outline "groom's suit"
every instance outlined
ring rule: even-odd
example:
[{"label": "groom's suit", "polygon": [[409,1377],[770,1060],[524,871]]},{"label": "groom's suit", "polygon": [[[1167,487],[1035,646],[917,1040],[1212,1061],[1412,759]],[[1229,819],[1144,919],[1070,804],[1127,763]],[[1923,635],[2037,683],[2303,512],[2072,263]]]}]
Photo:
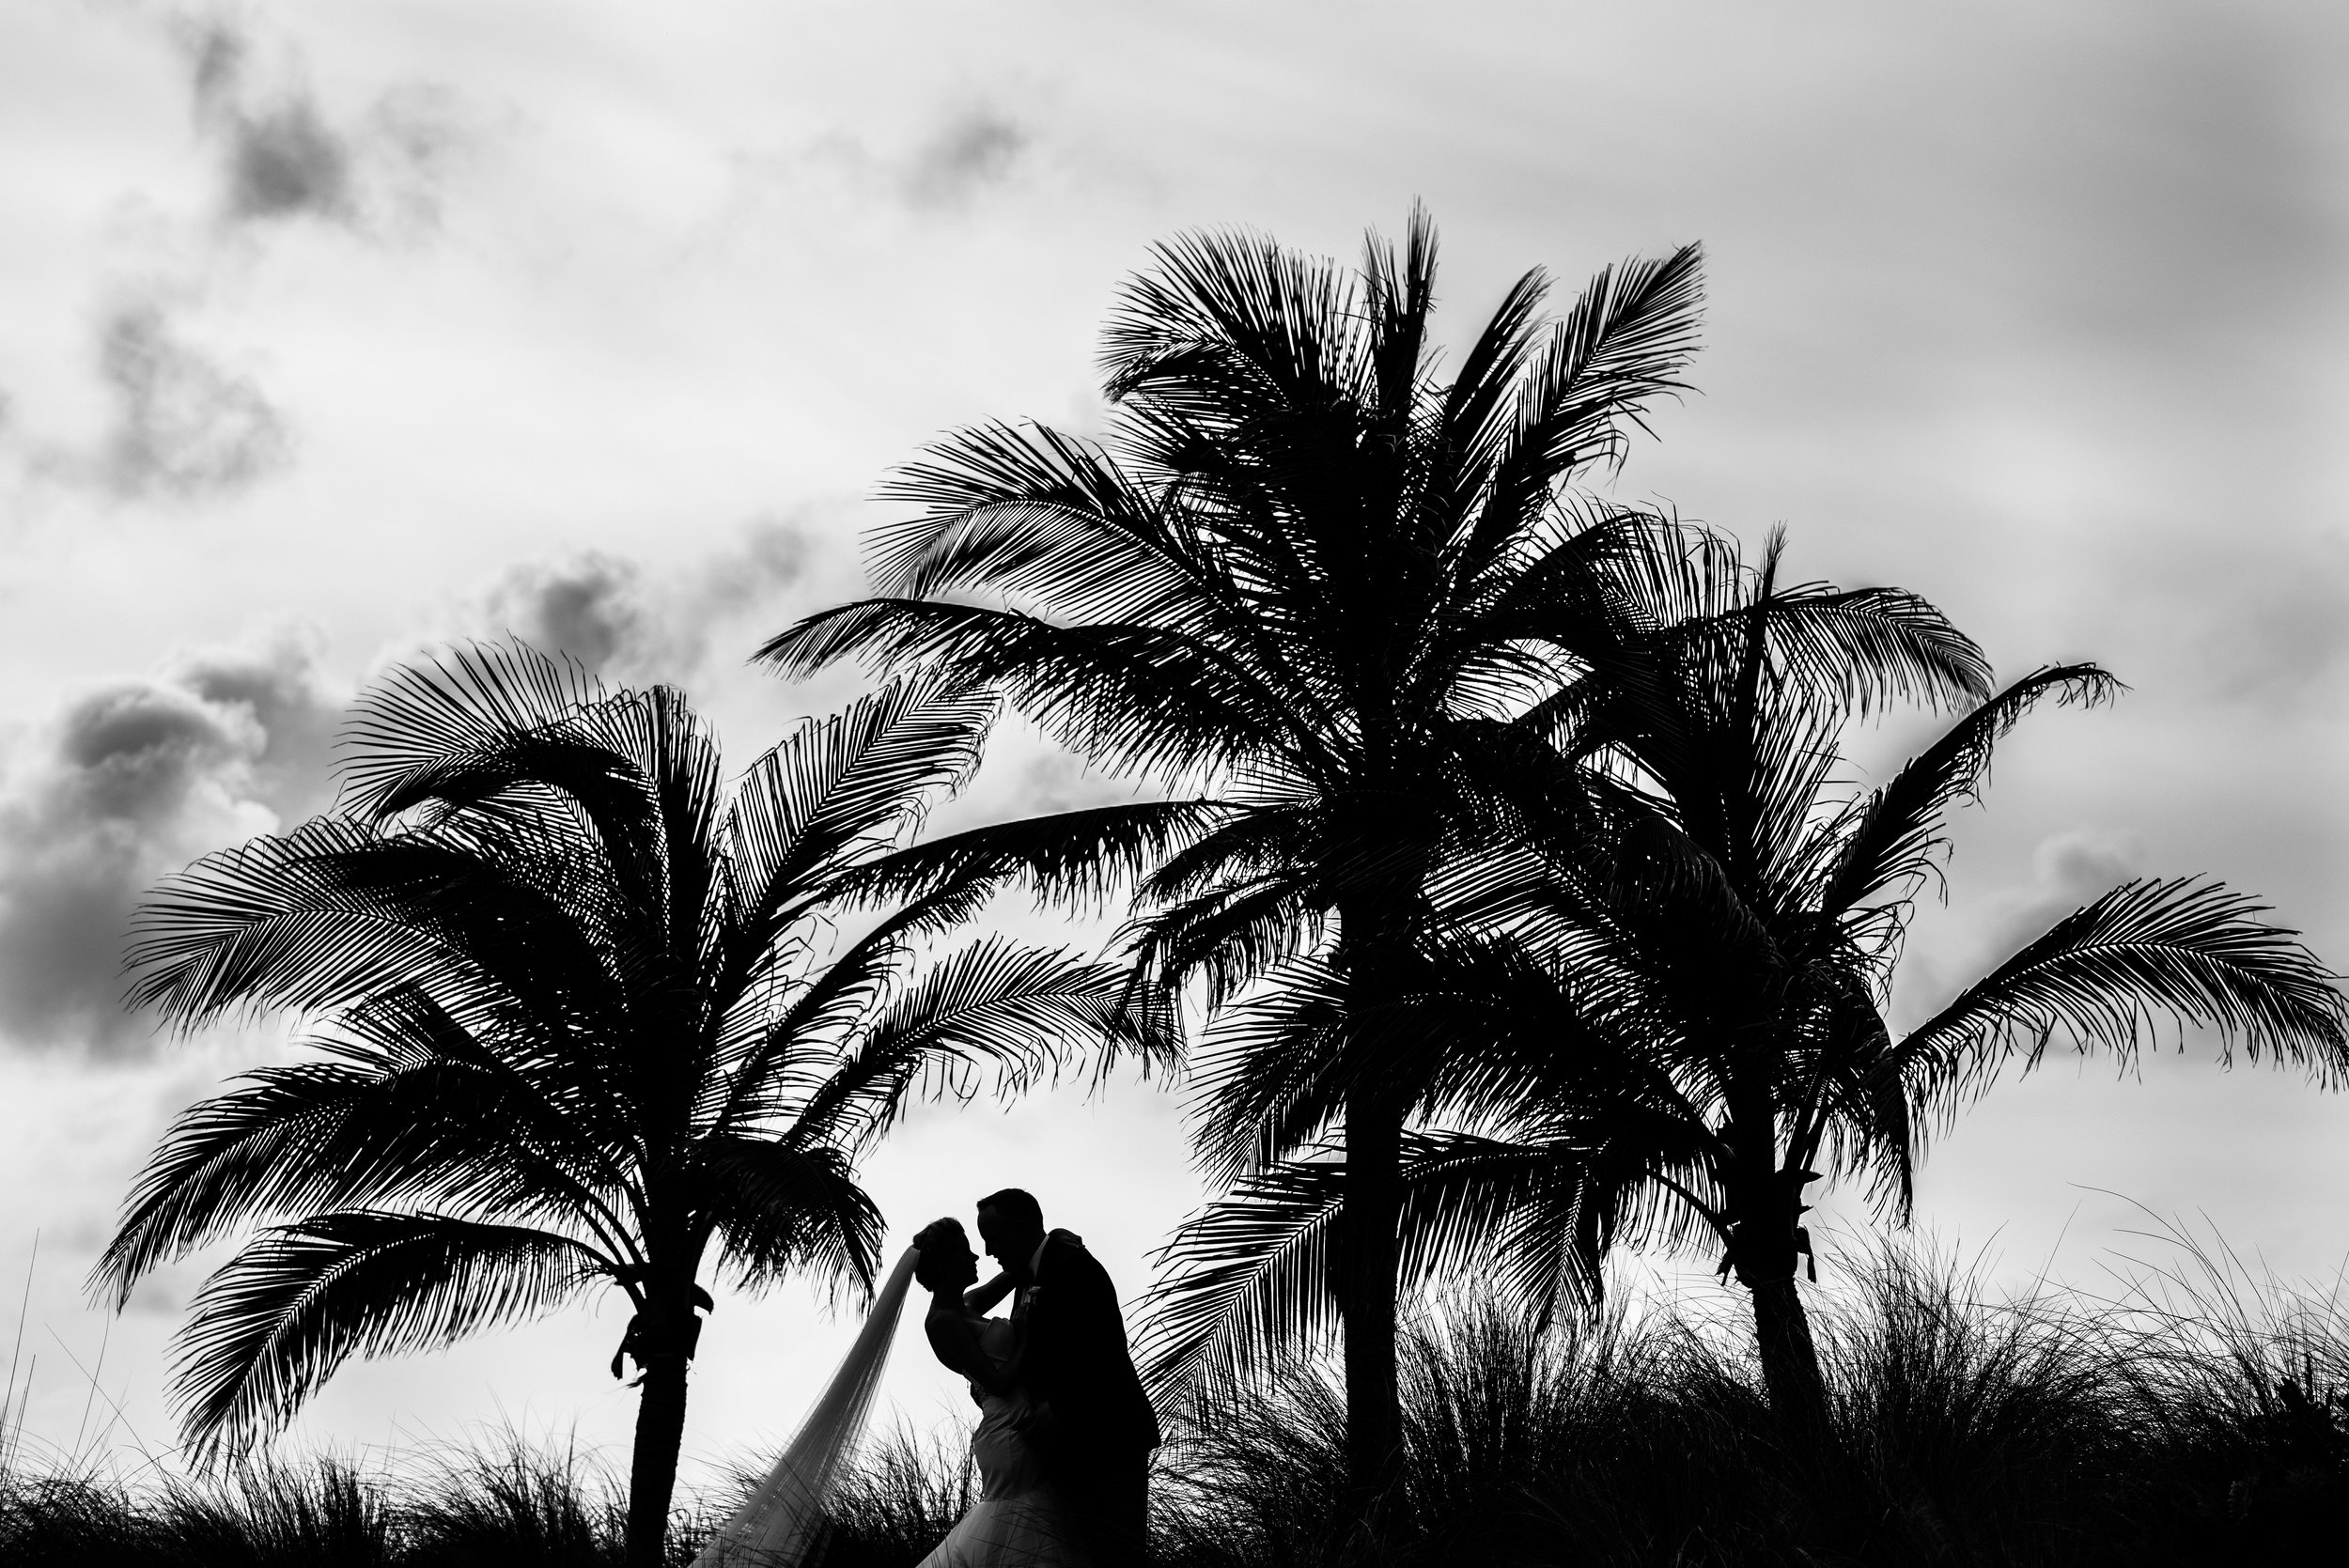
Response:
[{"label": "groom's suit", "polygon": [[1050,1231],[1034,1258],[1032,1280],[1019,1308],[1026,1321],[1025,1378],[1033,1393],[1050,1404],[1052,1418],[1042,1440],[1047,1465],[1073,1504],[1089,1516],[1097,1559],[1104,1568],[1139,1560],[1145,1538],[1147,1455],[1160,1442],[1159,1427],[1132,1363],[1116,1291],[1105,1270],[1070,1231]]}]

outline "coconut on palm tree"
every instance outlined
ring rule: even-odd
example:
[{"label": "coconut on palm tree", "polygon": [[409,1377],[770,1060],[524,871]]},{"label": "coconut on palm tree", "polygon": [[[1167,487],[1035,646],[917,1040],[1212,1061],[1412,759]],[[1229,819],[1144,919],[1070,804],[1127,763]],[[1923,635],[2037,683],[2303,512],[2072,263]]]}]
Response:
[{"label": "coconut on palm tree", "polygon": [[[1045,427],[988,425],[951,436],[886,491],[914,512],[878,535],[874,571],[882,596],[810,616],[761,651],[792,673],[854,655],[989,686],[1094,761],[1208,792],[1221,804],[1144,883],[1142,967],[1171,990],[1196,979],[1211,1010],[1299,961],[1326,966],[1339,1000],[1317,1071],[1346,1088],[1283,1133],[1292,1140],[1332,1128],[1346,1172],[1334,1298],[1343,1321],[1351,1473],[1365,1495],[1392,1476],[1398,1449],[1394,1341],[1403,1141],[1417,1090],[1407,1074],[1351,1071],[1360,1042],[1346,1020],[1370,1012],[1411,970],[1425,920],[1425,877],[1460,839],[1504,831],[1538,800],[1560,799],[1561,758],[1524,713],[1563,685],[1637,675],[1618,656],[1647,634],[1685,571],[1686,534],[1654,512],[1598,502],[1575,485],[1618,462],[1644,409],[1674,390],[1696,338],[1699,256],[1694,247],[1601,272],[1560,319],[1544,318],[1545,276],[1520,277],[1445,373],[1433,334],[1436,236],[1418,212],[1400,251],[1372,237],[1359,271],[1232,232],[1178,238],[1120,296],[1106,334],[1109,430],[1097,444]],[[1853,595],[1812,607],[1821,645],[1870,644],[1906,675],[1963,683],[1966,649],[1917,618],[1906,595]]]},{"label": "coconut on palm tree", "polygon": [[[1764,613],[1776,571],[1776,543],[1761,571],[1722,577],[1753,609],[1689,621],[1654,644],[1656,678],[1637,702],[1589,706],[1562,741],[1598,768],[1594,815],[1577,832],[1455,865],[1435,893],[1450,923],[1423,958],[1419,994],[1397,1001],[1387,1023],[1419,1057],[1442,1052],[1408,1156],[1405,1237],[1414,1269],[1475,1267],[1535,1315],[1594,1292],[1613,1244],[1715,1245],[1751,1299],[1760,1359],[1772,1404],[1798,1429],[1825,1421],[1825,1390],[1796,1278],[1810,1243],[1801,1220],[1813,1183],[1858,1175],[1894,1219],[1906,1220],[1924,1141],[2017,1058],[2028,1068],[2055,1042],[2131,1057],[2164,1017],[2337,1081],[2349,1068],[2349,1038],[2336,977],[2255,902],[2203,878],[2130,881],[2055,923],[1921,1025],[1895,1034],[1885,1017],[1915,893],[1939,873],[1949,811],[1980,790],[1996,739],[2037,702],[2101,702],[2116,685],[2092,664],[2042,669],[1973,707],[1875,791],[1843,793],[1849,696],[1793,672],[1772,647]],[[1345,1174],[1326,1161],[1281,1165],[1194,1221],[1176,1245],[1186,1264],[1169,1350],[1215,1366],[1298,1327]]]},{"label": "coconut on palm tree", "polygon": [[[150,1268],[226,1237],[250,1238],[198,1292],[179,1338],[177,1389],[188,1438],[201,1451],[241,1446],[279,1426],[349,1355],[410,1352],[544,1313],[599,1287],[622,1290],[635,1311],[623,1349],[643,1370],[630,1488],[630,1562],[661,1561],[699,1318],[721,1281],[754,1291],[791,1276],[869,1293],[883,1226],[855,1166],[911,1094],[1019,1086],[1077,1048],[1153,1051],[1161,1044],[1126,1006],[1122,970],[994,938],[935,951],[988,894],[986,875],[939,878],[918,898],[876,903],[866,878],[975,764],[994,700],[938,685],[897,685],[799,729],[728,784],[714,736],[673,689],[614,690],[521,646],[473,649],[393,674],[358,708],[338,813],[201,861],[142,906],[131,955],[135,998],[184,1029],[241,1012],[288,1014],[313,1030],[311,1058],[261,1070],[179,1117],[137,1180],[94,1281],[118,1303]],[[843,913],[859,909],[849,939],[831,939]]]}]

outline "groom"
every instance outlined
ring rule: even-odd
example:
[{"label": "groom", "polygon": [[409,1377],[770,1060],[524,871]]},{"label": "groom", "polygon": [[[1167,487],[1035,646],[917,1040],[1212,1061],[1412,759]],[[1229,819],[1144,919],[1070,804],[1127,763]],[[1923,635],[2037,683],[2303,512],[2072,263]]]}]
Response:
[{"label": "groom", "polygon": [[1144,1551],[1148,1455],[1161,1440],[1158,1423],[1133,1366],[1115,1289],[1106,1272],[1070,1231],[1046,1231],[1038,1201],[1022,1189],[1005,1188],[979,1201],[976,1224],[987,1250],[1003,1267],[998,1279],[972,1293],[972,1304],[983,1312],[1010,1288],[1020,1292],[1013,1315],[1025,1323],[1024,1377],[1034,1396],[1049,1403],[1052,1419],[1037,1439],[1053,1478],[1083,1520],[1097,1562],[1106,1568],[1140,1563]]}]

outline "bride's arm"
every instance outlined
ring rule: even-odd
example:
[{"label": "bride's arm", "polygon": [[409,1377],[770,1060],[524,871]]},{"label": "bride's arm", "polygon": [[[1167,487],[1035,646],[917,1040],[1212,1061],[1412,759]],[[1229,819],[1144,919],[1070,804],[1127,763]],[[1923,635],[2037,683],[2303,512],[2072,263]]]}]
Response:
[{"label": "bride's arm", "polygon": [[935,1355],[942,1364],[973,1381],[991,1394],[1010,1393],[1024,1358],[1024,1350],[1000,1368],[980,1345],[975,1327],[967,1318],[940,1312],[926,1318],[925,1327]]},{"label": "bride's arm", "polygon": [[1000,1271],[993,1279],[974,1286],[964,1294],[965,1306],[972,1312],[984,1315],[1012,1293],[1016,1286],[1008,1271]]}]

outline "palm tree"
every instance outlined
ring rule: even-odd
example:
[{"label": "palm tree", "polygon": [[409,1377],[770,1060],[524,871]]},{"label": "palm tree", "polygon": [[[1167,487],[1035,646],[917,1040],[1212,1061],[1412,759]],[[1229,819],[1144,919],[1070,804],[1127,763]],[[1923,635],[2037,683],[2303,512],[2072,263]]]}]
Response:
[{"label": "palm tree", "polygon": [[828,942],[833,921],[933,800],[972,768],[994,701],[938,685],[897,685],[797,730],[726,787],[715,738],[675,690],[614,691],[519,645],[470,650],[394,675],[361,703],[338,813],[198,862],[142,907],[131,955],[136,998],[185,1030],[236,1012],[286,1012],[316,1027],[317,1059],[261,1070],[179,1117],[136,1182],[93,1281],[119,1304],[148,1270],[225,1236],[258,1232],[204,1284],[179,1339],[177,1391],[189,1441],[202,1453],[243,1446],[283,1423],[348,1355],[410,1352],[549,1312],[596,1286],[617,1286],[636,1310],[623,1349],[644,1371],[630,1483],[630,1562],[660,1562],[707,1281],[759,1290],[793,1274],[869,1294],[883,1225],[854,1168],[913,1092],[972,1094],[990,1071],[1008,1089],[1055,1066],[1072,1042],[1150,1052],[1158,1042],[1125,1008],[1123,970],[987,938],[925,963],[926,949],[987,896],[988,878],[967,875],[875,912],[853,940]]},{"label": "palm tree", "polygon": [[[1388,1026],[1448,1059],[1426,1090],[1432,1121],[1409,1144],[1406,1259],[1416,1273],[1481,1261],[1493,1284],[1535,1315],[1597,1290],[1600,1262],[1614,1243],[1717,1244],[1752,1301],[1758,1351],[1772,1404],[1797,1431],[1816,1432],[1825,1421],[1825,1391],[1796,1275],[1810,1242],[1801,1219],[1812,1183],[1857,1173],[1897,1221],[1909,1218],[1914,1163],[1927,1138],[2019,1056],[2027,1068],[2058,1040],[2130,1058],[2162,1017],[2337,1079],[2349,1070],[2349,1033],[2334,975],[2254,902],[2206,879],[2133,880],[2057,922],[1923,1023],[1896,1038],[1884,1018],[1915,893],[1939,874],[1949,810],[1981,789],[1996,740],[2037,702],[2102,702],[2117,688],[2092,664],[2041,669],[1973,708],[1877,790],[1843,799],[1836,790],[1849,706],[1826,687],[1790,677],[1758,613],[1694,620],[1659,644],[1658,681],[1641,702],[1585,707],[1568,744],[1604,768],[1602,827],[1456,867],[1439,898],[1452,921]],[[1346,1173],[1327,1160],[1281,1164],[1194,1220],[1175,1244],[1184,1266],[1162,1355],[1214,1371],[1314,1327],[1311,1294]],[[1756,607],[1773,592],[1776,543],[1743,594]]]},{"label": "palm tree", "polygon": [[[1643,408],[1672,391],[1696,341],[1698,251],[1602,271],[1561,320],[1543,318],[1544,275],[1520,277],[1443,380],[1430,336],[1437,256],[1433,226],[1415,211],[1401,254],[1373,235],[1358,272],[1240,233],[1192,234],[1164,245],[1114,307],[1103,354],[1112,426],[1098,445],[1042,427],[983,426],[947,438],[885,492],[916,511],[877,537],[878,597],[814,615],[768,643],[761,656],[795,674],[849,656],[926,666],[995,689],[1096,762],[1208,790],[1221,805],[1145,882],[1141,969],[1170,991],[1197,979],[1211,1013],[1293,960],[1324,963],[1338,988],[1340,1022],[1319,1043],[1341,1060],[1359,1046],[1344,1019],[1369,1012],[1415,961],[1427,871],[1461,834],[1488,833],[1557,786],[1562,759],[1520,719],[1535,701],[1573,679],[1603,680],[1654,621],[1683,570],[1684,531],[1652,512],[1592,501],[1572,483],[1620,460]],[[1414,1089],[1407,1075],[1339,1072],[1347,1088],[1327,1110],[1347,1172],[1335,1298],[1343,1319],[1351,1473],[1360,1495],[1381,1491],[1398,1457],[1394,1343],[1401,1159]],[[1971,651],[1904,595],[1852,595],[1807,606],[1821,645],[1866,644],[1887,681],[1966,685]]]}]

